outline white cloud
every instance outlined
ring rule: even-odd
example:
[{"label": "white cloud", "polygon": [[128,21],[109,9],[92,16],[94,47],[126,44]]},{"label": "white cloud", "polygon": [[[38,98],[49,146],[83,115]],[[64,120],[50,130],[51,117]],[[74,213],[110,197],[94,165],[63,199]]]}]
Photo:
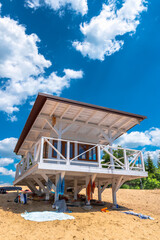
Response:
[{"label": "white cloud", "polygon": [[135,131],[137,132],[132,132],[128,134],[128,133],[123,134],[120,138],[116,140],[116,144],[117,144],[124,147],[132,148],[136,148],[140,146],[150,145],[151,144],[151,140],[150,140],[149,136],[147,136],[145,132],[141,132]]},{"label": "white cloud", "polygon": [[[45,69],[51,66],[51,62],[45,59],[44,56],[39,53],[37,44],[40,40],[36,34],[27,35],[25,27],[21,25],[16,21],[11,19],[8,17],[0,17],[0,78],[4,78],[6,80],[1,83],[2,86],[0,90],[0,110],[5,112],[11,114],[15,111],[19,111],[18,106],[24,103],[29,97],[34,96],[40,91],[48,93],[60,94],[65,87],[69,87],[71,78],[72,79],[82,78],[84,72],[80,71],[76,71],[69,69],[64,69],[64,75],[60,78],[56,72],[52,72],[49,76],[44,77]],[[17,121],[16,116],[9,116],[8,119],[12,121]]]},{"label": "white cloud", "polygon": [[73,10],[77,13],[82,13],[80,14],[85,15],[87,13],[88,9],[87,0],[26,0],[27,5],[31,8],[35,8],[35,9],[41,6],[45,6],[49,7],[54,10],[56,11],[61,9],[66,6]]},{"label": "white cloud", "polygon": [[160,129],[158,128],[150,128],[150,129],[144,132],[142,132],[134,131],[130,133],[126,133],[124,134],[119,138],[115,141],[115,144],[122,145],[120,146],[134,148],[147,146],[151,146],[160,147]]},{"label": "white cloud", "polygon": [[156,150],[154,151],[144,151],[143,156],[144,156],[144,160],[147,160],[148,154],[150,156],[156,166],[157,162],[158,158],[159,158],[160,150]]},{"label": "white cloud", "polygon": [[15,153],[14,155],[13,151],[18,139],[13,137],[9,137],[11,138],[6,138],[2,140],[0,140],[0,156],[4,158],[13,158],[15,157]]},{"label": "white cloud", "polygon": [[18,120],[16,116],[14,115],[10,116],[10,114],[7,119],[9,121],[14,122]]},{"label": "white cloud", "polygon": [[6,183],[2,181],[0,181],[0,186],[10,186],[12,184],[10,183]]},{"label": "white cloud", "polygon": [[0,166],[6,166],[13,163],[14,161],[14,159],[10,158],[0,158]]},{"label": "white cloud", "polygon": [[8,168],[0,167],[0,174],[10,176],[15,177],[15,171],[11,170],[6,169]]},{"label": "white cloud", "polygon": [[160,147],[160,129],[158,128],[152,128],[147,132],[150,137],[152,140],[152,145],[155,146]]},{"label": "white cloud", "polygon": [[85,22],[80,25],[80,29],[84,37],[84,41],[80,42],[81,41],[73,41],[73,45],[77,50],[81,52],[83,56],[87,56],[92,59],[98,59],[102,61],[104,60],[105,56],[109,56],[121,49],[125,41],[121,40],[117,40],[117,35],[119,38],[128,33],[132,34],[135,33],[136,29],[140,22],[139,21],[140,14],[147,9],[145,0],[125,0],[121,8],[119,9],[116,8],[116,1],[110,0],[108,4],[103,4],[102,9],[99,15],[91,18],[89,23]]}]

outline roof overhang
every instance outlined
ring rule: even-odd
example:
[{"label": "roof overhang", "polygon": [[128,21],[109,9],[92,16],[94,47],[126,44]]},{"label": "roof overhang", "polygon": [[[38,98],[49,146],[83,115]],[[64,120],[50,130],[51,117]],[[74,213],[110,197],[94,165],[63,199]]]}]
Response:
[{"label": "roof overhang", "polygon": [[[67,127],[67,125],[72,124],[69,130],[69,133],[65,133],[64,136],[65,139],[69,139],[71,134],[75,140],[83,140],[79,139],[81,135],[83,139],[86,134],[89,130],[90,137],[94,141],[98,141],[97,137],[99,138],[103,130],[104,132],[108,129],[112,130],[112,135],[117,138],[124,133],[146,118],[146,116],[139,115],[117,110],[112,109],[108,108],[76,101],[63,98],[47,94],[39,93],[31,111],[21,134],[14,150],[16,154],[24,155],[25,151],[29,150],[36,140],[42,136],[50,136],[51,130],[50,126],[47,123],[53,115],[55,116],[58,121],[63,123],[63,128]],[[94,129],[91,134],[91,129]]]}]

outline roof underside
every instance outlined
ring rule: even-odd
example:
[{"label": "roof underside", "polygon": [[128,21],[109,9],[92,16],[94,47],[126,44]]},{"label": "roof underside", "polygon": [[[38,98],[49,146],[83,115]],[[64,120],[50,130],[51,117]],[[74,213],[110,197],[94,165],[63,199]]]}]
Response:
[{"label": "roof underside", "polygon": [[51,137],[57,137],[56,133],[52,129],[49,123],[52,116],[56,116],[56,127],[59,128],[60,121],[63,130],[72,123],[71,127],[62,135],[62,139],[67,139],[83,141],[90,142],[94,143],[103,142],[107,143],[103,136],[109,134],[109,129],[112,138],[116,137],[117,138],[124,133],[134,126],[139,123],[147,117],[120,111],[107,108],[84,103],[62,98],[46,94],[39,93],[32,109],[22,132],[15,148],[14,152],[21,155],[25,155],[25,154],[41,136]]}]

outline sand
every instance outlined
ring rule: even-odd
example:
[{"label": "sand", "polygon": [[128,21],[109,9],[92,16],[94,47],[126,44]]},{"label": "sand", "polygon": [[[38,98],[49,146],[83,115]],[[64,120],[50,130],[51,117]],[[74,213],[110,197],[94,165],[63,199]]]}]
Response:
[{"label": "sand", "polygon": [[[132,190],[120,189],[117,194],[118,204],[123,206],[127,209],[149,215],[156,220],[143,220],[137,217],[131,215],[127,215],[118,211],[110,211],[106,213],[100,212],[101,207],[94,207],[91,211],[87,212],[80,208],[69,208],[74,211],[70,215],[74,216],[76,220],[57,221],[38,223],[24,220],[20,214],[27,210],[28,212],[33,211],[52,211],[51,204],[47,202],[33,202],[29,201],[27,205],[17,204],[13,201],[17,193],[13,192],[4,195],[0,195],[0,240],[17,240],[21,239],[26,240],[51,240],[49,239],[56,240],[60,239],[71,240],[69,239],[88,240],[130,240],[132,239],[137,240],[160,240],[160,190]],[[112,201],[111,196],[111,189],[106,189],[103,193],[103,200],[108,202],[107,206],[110,206]],[[97,198],[97,191],[93,197]]]}]

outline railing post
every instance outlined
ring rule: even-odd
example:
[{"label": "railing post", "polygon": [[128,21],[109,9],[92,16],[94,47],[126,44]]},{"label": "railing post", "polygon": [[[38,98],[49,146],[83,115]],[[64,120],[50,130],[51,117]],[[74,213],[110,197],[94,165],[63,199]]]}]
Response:
[{"label": "railing post", "polygon": [[27,169],[29,169],[29,152],[27,152]]},{"label": "railing post", "polygon": [[70,141],[67,141],[67,165],[71,164],[70,163]]},{"label": "railing post", "polygon": [[101,161],[100,147],[98,144],[97,148],[98,152],[97,150],[98,158],[99,168],[102,168]]},{"label": "railing post", "polygon": [[124,155],[124,162],[125,170],[129,170],[129,165],[128,158],[126,153],[126,149],[123,149]]},{"label": "railing post", "polygon": [[[111,169],[112,169],[116,168],[114,166],[114,161],[112,156],[110,156],[110,162],[112,166],[111,165]],[[113,149],[111,148],[109,148],[109,152],[113,155]],[[110,146],[109,145],[109,147],[110,147]]]},{"label": "railing post", "polygon": [[19,164],[17,164],[16,168],[15,181],[19,176]]},{"label": "railing post", "polygon": [[37,150],[37,144],[35,144],[34,149],[34,157],[33,161],[35,161]]},{"label": "railing post", "polygon": [[41,140],[41,144],[40,153],[40,161],[42,164],[43,160],[43,152],[44,142],[44,138],[42,136]]},{"label": "railing post", "polygon": [[141,154],[141,162],[143,171],[145,171],[144,159],[143,158],[143,153],[141,152],[140,156]]}]

